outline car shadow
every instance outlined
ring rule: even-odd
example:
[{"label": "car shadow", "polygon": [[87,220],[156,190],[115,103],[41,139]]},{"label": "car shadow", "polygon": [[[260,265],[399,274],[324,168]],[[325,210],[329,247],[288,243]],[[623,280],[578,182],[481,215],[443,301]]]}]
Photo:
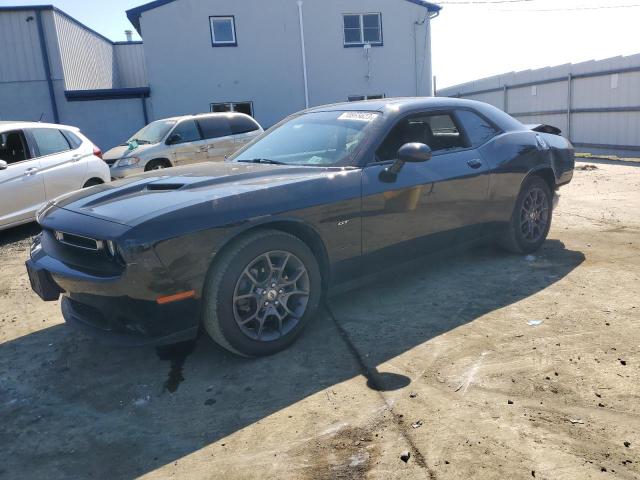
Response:
[{"label": "car shadow", "polygon": [[0,247],[12,244],[26,240],[40,233],[41,229],[37,223],[33,222],[8,229],[0,232]]},{"label": "car shadow", "polygon": [[410,271],[404,270],[383,275],[372,283],[330,299],[329,304],[292,348],[272,357],[249,360],[230,355],[203,337],[196,344],[163,349],[158,354],[152,349],[115,349],[101,346],[61,324],[0,344],[0,445],[0,475],[33,479],[62,477],[127,479],[148,473],[205,447],[325,389],[364,373],[371,388],[382,390],[399,389],[411,384],[407,377],[377,370],[387,361],[446,332],[473,321],[486,314],[529,297],[562,279],[584,261],[584,254],[566,249],[561,242],[551,239],[533,259],[499,253],[490,248],[481,248],[447,260],[416,262]]}]

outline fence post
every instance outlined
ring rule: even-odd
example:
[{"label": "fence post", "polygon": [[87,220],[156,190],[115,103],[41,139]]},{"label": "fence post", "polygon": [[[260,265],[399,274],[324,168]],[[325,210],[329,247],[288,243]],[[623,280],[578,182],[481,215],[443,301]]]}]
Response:
[{"label": "fence post", "polygon": [[573,78],[570,72],[567,77],[567,137],[571,142],[572,110],[572,88]]}]

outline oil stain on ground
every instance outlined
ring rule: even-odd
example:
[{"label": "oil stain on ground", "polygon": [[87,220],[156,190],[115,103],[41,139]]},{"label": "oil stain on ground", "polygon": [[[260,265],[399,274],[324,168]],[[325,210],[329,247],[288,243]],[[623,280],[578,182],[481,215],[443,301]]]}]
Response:
[{"label": "oil stain on ground", "polygon": [[156,352],[160,360],[170,362],[170,368],[167,379],[164,384],[163,392],[175,393],[180,385],[184,380],[183,369],[187,357],[192,354],[196,346],[196,341],[190,341],[156,348]]}]

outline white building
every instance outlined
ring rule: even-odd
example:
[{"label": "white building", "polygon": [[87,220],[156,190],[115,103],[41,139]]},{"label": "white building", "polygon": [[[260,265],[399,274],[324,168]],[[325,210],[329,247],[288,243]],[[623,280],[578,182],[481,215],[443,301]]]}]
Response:
[{"label": "white building", "polygon": [[127,15],[144,40],[151,92],[150,109],[155,118],[173,115],[233,108],[253,114],[263,125],[270,126],[287,115],[306,107],[366,97],[432,95],[430,20],[440,12],[440,6],[420,0],[217,0],[159,0],[128,11]]},{"label": "white building", "polygon": [[213,111],[237,110],[252,114],[265,128],[306,106],[384,96],[432,95],[431,40],[430,20],[439,14],[440,6],[421,0],[159,0],[127,11],[128,17],[145,42],[112,42],[53,6],[0,7],[0,36],[4,58],[0,65],[0,120],[39,120],[78,126],[104,150],[122,142],[147,122],[168,116]]}]

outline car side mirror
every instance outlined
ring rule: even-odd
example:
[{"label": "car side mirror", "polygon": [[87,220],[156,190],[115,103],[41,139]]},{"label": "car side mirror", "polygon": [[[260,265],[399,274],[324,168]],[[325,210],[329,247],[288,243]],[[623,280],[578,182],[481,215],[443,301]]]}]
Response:
[{"label": "car side mirror", "polygon": [[429,161],[432,157],[432,151],[428,145],[421,143],[408,143],[399,148],[397,155],[397,160],[388,168],[383,171],[381,175],[381,180],[388,183],[395,181],[397,175],[402,169],[405,163],[419,163]]},{"label": "car side mirror", "polygon": [[174,133],[167,139],[166,144],[168,145],[172,145],[177,144],[182,142],[182,140],[183,140],[181,135],[177,133]]},{"label": "car side mirror", "polygon": [[4,170],[8,168],[8,163],[6,161],[2,160],[0,160],[0,170]]}]

